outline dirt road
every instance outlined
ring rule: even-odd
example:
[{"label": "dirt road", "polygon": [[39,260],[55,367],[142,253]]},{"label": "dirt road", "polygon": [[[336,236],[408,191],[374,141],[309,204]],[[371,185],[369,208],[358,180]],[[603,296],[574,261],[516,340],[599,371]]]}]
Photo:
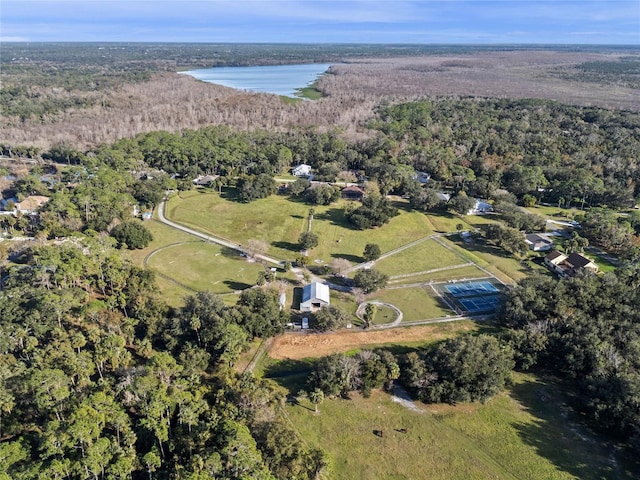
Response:
[{"label": "dirt road", "polygon": [[461,333],[476,330],[476,325],[470,322],[451,322],[444,324],[436,324],[376,331],[343,331],[334,333],[320,334],[288,333],[275,338],[268,355],[275,359],[299,359],[324,356],[329,354],[345,352],[355,348],[385,344],[443,340]]}]

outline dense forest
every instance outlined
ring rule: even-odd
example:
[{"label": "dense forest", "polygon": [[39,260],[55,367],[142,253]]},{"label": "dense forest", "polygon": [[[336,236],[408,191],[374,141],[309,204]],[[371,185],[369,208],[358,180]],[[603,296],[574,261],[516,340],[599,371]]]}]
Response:
[{"label": "dense forest", "polygon": [[[473,195],[490,198],[500,189],[505,189],[521,199],[526,195],[565,207],[607,206],[616,208],[633,206],[640,195],[640,114],[563,105],[553,102],[537,100],[516,101],[510,100],[439,99],[381,107],[376,118],[367,123],[374,138],[357,142],[344,141],[339,131],[321,132],[314,129],[301,129],[283,133],[260,131],[238,132],[226,127],[207,127],[178,134],[156,132],[121,140],[94,153],[116,169],[139,169],[142,162],[150,167],[189,177],[204,173],[214,173],[224,176],[277,174],[298,163],[306,163],[313,166],[320,180],[334,181],[343,170],[361,171],[378,182],[382,193],[410,194],[417,188],[416,171],[428,173],[436,186],[464,190]],[[82,160],[83,154],[68,148],[58,147],[44,156],[63,163]]]},{"label": "dense forest", "polygon": [[313,478],[326,466],[323,453],[307,449],[282,416],[280,405],[284,401],[283,392],[249,374],[238,374],[232,367],[248,340],[256,336],[265,338],[282,330],[285,318],[279,309],[278,293],[265,288],[245,291],[235,307],[227,307],[214,294],[202,293],[186,299],[184,308],[170,310],[158,296],[152,273],[130,265],[114,252],[108,236],[84,236],[56,246],[35,245],[13,254],[15,264],[0,293],[0,421],[0,474],[16,479],[109,478]]},{"label": "dense forest", "polygon": [[564,281],[541,276],[534,276],[523,280],[513,289],[508,292],[503,308],[498,317],[507,330],[503,337],[514,349],[517,369],[540,369],[551,372],[566,381],[576,393],[573,403],[594,426],[633,444],[634,450],[640,449],[640,342],[640,267],[637,265],[601,276],[587,275]]}]

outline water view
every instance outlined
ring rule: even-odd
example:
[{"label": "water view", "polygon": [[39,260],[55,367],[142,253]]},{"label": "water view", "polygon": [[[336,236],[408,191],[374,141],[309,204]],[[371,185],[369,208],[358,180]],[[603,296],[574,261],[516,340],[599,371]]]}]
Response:
[{"label": "water view", "polygon": [[300,64],[296,65],[259,66],[243,67],[219,67],[179,72],[190,75],[199,80],[238,89],[264,93],[271,93],[291,97],[297,97],[296,92],[312,83],[329,68],[330,64]]}]

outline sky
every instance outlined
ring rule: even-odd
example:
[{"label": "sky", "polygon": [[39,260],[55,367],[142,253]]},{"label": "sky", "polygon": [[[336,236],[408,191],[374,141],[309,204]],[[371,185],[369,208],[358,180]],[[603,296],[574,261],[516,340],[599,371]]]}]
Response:
[{"label": "sky", "polygon": [[114,42],[350,43],[480,44],[611,44],[640,45],[640,0],[496,0],[219,0],[2,0],[0,4],[0,41],[61,42],[77,41]]}]

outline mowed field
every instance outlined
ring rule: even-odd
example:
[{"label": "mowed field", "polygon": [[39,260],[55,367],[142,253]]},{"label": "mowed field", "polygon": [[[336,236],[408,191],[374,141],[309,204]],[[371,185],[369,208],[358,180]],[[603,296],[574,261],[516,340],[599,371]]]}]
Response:
[{"label": "mowed field", "polygon": [[[251,239],[265,240],[269,245],[269,254],[279,258],[292,260],[299,255],[298,238],[308,227],[308,214],[311,206],[282,196],[274,196],[249,203],[240,203],[229,198],[230,192],[223,192],[222,197],[216,193],[195,190],[171,197],[166,213],[168,218],[188,226],[244,245]],[[319,245],[311,250],[309,255],[312,260],[320,260],[327,263],[338,256],[359,263],[365,244],[375,242],[380,246],[383,253],[433,233],[431,225],[426,216],[419,212],[405,210],[407,203],[397,202],[401,213],[387,224],[374,230],[362,231],[351,228],[343,212],[346,201],[341,200],[329,206],[312,206],[315,212],[311,230],[319,236]]]},{"label": "mowed field", "polygon": [[201,291],[206,290],[221,294],[245,289],[255,285],[259,272],[264,270],[264,266],[259,263],[249,261],[241,256],[235,251],[213,244],[194,241],[167,246],[157,251],[146,260],[148,267],[174,280],[195,290]]},{"label": "mowed field", "polygon": [[319,406],[320,414],[315,415],[312,404],[305,399],[300,405],[286,404],[286,412],[300,434],[311,447],[324,449],[331,458],[331,473],[326,477],[339,480],[399,479],[416,480],[497,480],[570,480],[632,479],[633,475],[620,464],[613,449],[579,425],[565,406],[562,395],[556,386],[532,375],[515,374],[514,385],[485,404],[431,405],[416,402],[409,405],[400,403],[388,393],[375,391],[369,399],[354,393],[351,399],[326,399]]},{"label": "mowed field", "polygon": [[390,289],[382,290],[371,295],[370,299],[392,304],[399,308],[403,313],[403,318],[402,322],[411,322],[421,320],[432,319],[457,315],[427,286],[417,286],[408,288]]},{"label": "mowed field", "polygon": [[469,262],[453,251],[445,248],[434,240],[426,240],[415,245],[376,262],[375,267],[384,273],[391,277],[405,274],[449,267],[463,264]]}]

